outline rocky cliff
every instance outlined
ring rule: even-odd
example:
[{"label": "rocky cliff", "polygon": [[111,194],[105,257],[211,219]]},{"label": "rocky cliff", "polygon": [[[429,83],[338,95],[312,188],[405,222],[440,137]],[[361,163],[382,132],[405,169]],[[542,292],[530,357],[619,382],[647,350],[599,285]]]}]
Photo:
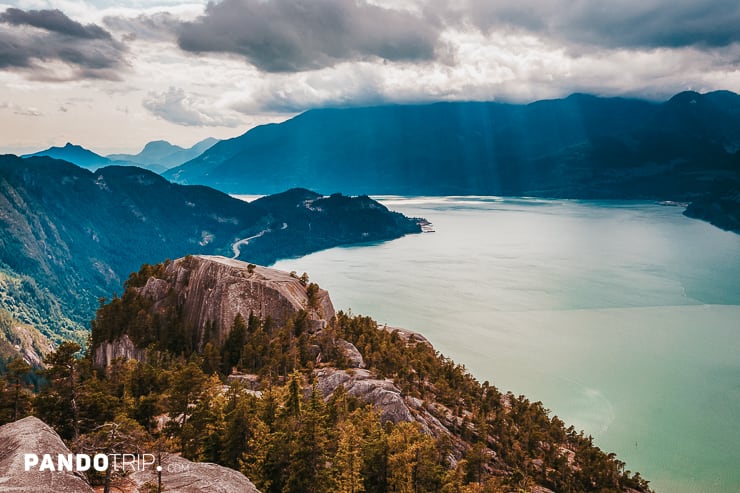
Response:
[{"label": "rocky cliff", "polygon": [[97,365],[102,366],[106,366],[116,359],[144,361],[146,358],[146,350],[135,345],[126,333],[120,337],[112,341],[104,341],[97,346],[94,351],[94,360]]},{"label": "rocky cliff", "polygon": [[[218,256],[188,256],[167,264],[162,274],[149,277],[143,286],[130,288],[146,302],[151,315],[163,317],[176,310],[178,322],[188,331],[187,336],[196,341],[195,350],[201,350],[208,340],[215,340],[220,346],[226,341],[235,319],[240,314],[246,321],[251,314],[263,320],[271,318],[276,326],[281,326],[301,312],[306,312],[309,331],[315,331],[324,327],[335,314],[328,292],[319,288],[309,295],[310,284],[289,273]],[[103,336],[94,350],[94,360],[97,365],[106,366],[113,358],[140,359],[144,357],[141,339],[132,334],[124,333],[112,338]],[[98,333],[107,329],[106,324],[99,324]]]},{"label": "rocky cliff", "polygon": [[93,489],[82,474],[66,471],[39,471],[37,467],[25,472],[24,461],[25,454],[34,454],[39,457],[49,453],[56,463],[57,454],[68,455],[70,452],[56,432],[42,421],[34,417],[25,418],[0,427],[0,491],[6,492],[29,493],[70,492],[77,493],[93,493]]}]

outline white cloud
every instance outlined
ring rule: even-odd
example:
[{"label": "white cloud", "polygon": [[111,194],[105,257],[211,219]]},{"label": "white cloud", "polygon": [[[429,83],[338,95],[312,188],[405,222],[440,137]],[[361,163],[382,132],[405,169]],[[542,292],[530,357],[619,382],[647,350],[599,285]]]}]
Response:
[{"label": "white cloud", "polygon": [[243,122],[238,118],[214,111],[210,106],[207,99],[197,95],[187,94],[182,88],[170,87],[167,91],[160,93],[150,92],[144,100],[142,105],[156,116],[177,124],[188,126],[221,126],[234,127]]}]

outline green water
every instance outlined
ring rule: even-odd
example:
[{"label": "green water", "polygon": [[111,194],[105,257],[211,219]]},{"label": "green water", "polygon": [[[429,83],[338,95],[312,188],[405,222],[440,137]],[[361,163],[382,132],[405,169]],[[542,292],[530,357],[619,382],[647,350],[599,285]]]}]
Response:
[{"label": "green water", "polygon": [[443,353],[466,365],[476,377],[543,403],[556,415],[593,435],[601,448],[616,452],[629,468],[648,478],[659,493],[740,492],[740,235],[723,232],[705,223],[683,217],[679,208],[642,203],[525,200],[468,197],[464,198],[384,198],[389,208],[433,221],[436,232],[373,245],[333,249],[276,264],[278,268],[310,273],[312,279],[330,291],[335,307],[369,315],[383,322],[420,331]]}]

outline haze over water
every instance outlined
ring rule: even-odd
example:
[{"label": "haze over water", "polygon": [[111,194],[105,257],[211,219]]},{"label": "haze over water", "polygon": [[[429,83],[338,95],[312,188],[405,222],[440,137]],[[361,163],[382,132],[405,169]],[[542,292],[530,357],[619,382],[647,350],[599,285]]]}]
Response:
[{"label": "haze over water", "polygon": [[450,198],[386,198],[382,201],[391,209],[432,221],[436,233],[409,236],[392,242],[327,250],[301,258],[277,262],[276,268],[310,273],[311,279],[330,291],[335,307],[371,316],[380,322],[416,330],[428,337],[439,351],[465,365],[480,380],[542,402],[566,422],[593,435],[601,449],[615,452],[631,471],[639,470],[658,492],[740,492],[740,235],[724,232],[708,224],[682,216],[680,208],[637,202],[592,202],[480,197]]}]

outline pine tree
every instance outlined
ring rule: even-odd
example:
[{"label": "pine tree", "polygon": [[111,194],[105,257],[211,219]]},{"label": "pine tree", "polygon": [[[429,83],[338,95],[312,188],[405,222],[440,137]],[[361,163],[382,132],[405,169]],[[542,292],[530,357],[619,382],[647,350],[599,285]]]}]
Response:
[{"label": "pine tree", "polygon": [[187,437],[183,435],[191,410],[191,406],[196,405],[201,395],[206,378],[199,366],[194,362],[190,361],[187,365],[181,365],[170,374],[170,383],[168,395],[168,401],[169,415],[172,421],[168,423],[170,430],[180,436],[181,447],[185,447],[187,441]]},{"label": "pine tree", "polygon": [[226,405],[226,398],[221,391],[221,382],[216,375],[212,375],[203,382],[202,390],[198,396],[190,412],[190,416],[181,431],[183,447],[182,451],[184,456],[194,460],[206,462],[219,462],[225,426],[224,409]]},{"label": "pine tree", "polygon": [[229,391],[228,403],[225,408],[225,429],[222,441],[221,464],[236,469],[239,465],[239,461],[247,451],[247,444],[252,438],[252,431],[257,425],[253,422],[257,419],[256,404],[252,396],[242,395],[240,386],[232,386]]},{"label": "pine tree", "polygon": [[24,379],[31,373],[32,369],[22,358],[17,358],[6,364],[7,375],[4,377],[7,383],[7,395],[4,400],[7,407],[6,413],[9,421],[15,421],[29,414],[31,410],[32,395]]},{"label": "pine tree", "polygon": [[245,445],[245,450],[238,462],[240,470],[264,493],[269,491],[273,491],[271,487],[272,482],[266,473],[267,468],[266,466],[271,445],[272,436],[266,424],[261,419],[255,419],[252,423],[253,425],[249,431],[250,437],[248,441]]},{"label": "pine tree", "polygon": [[332,470],[334,479],[335,486],[333,490],[336,493],[361,493],[365,492],[362,474],[364,462],[362,451],[364,445],[360,435],[357,429],[351,421],[345,421],[338,425],[337,433],[339,438],[337,451],[334,457]]},{"label": "pine tree", "polygon": [[301,415],[301,383],[302,377],[300,373],[296,371],[291,376],[288,386],[288,392],[284,409],[286,416],[296,418]]},{"label": "pine tree", "polygon": [[389,437],[388,480],[391,491],[402,493],[436,492],[441,490],[445,470],[433,439],[421,431],[418,423],[401,422],[394,427]]},{"label": "pine tree", "polygon": [[45,358],[45,363],[47,367],[42,374],[47,380],[48,384],[37,396],[35,400],[35,407],[41,419],[52,426],[65,439],[77,439],[80,433],[79,388],[79,369],[75,354],[80,351],[80,346],[75,343],[65,341],[52,353]]},{"label": "pine tree", "polygon": [[318,392],[314,389],[309,403],[300,415],[296,432],[291,443],[290,463],[288,473],[288,477],[284,489],[284,493],[322,493],[326,491],[328,486],[328,476],[326,468],[327,457],[326,450],[326,438],[327,432],[322,415],[322,409]]},{"label": "pine tree", "polygon": [[237,313],[228,336],[224,345],[223,354],[223,372],[227,374],[231,373],[231,369],[237,366],[241,358],[243,349],[246,339],[246,334],[247,328],[246,323],[241,313]]},{"label": "pine tree", "polygon": [[388,456],[389,452],[388,437],[382,426],[379,414],[370,405],[352,412],[350,418],[362,438],[362,474],[365,493],[383,493],[389,491],[388,482]]},{"label": "pine tree", "polygon": [[203,352],[203,369],[204,373],[209,375],[217,373],[221,370],[221,355],[215,343],[209,341],[204,347]]}]

